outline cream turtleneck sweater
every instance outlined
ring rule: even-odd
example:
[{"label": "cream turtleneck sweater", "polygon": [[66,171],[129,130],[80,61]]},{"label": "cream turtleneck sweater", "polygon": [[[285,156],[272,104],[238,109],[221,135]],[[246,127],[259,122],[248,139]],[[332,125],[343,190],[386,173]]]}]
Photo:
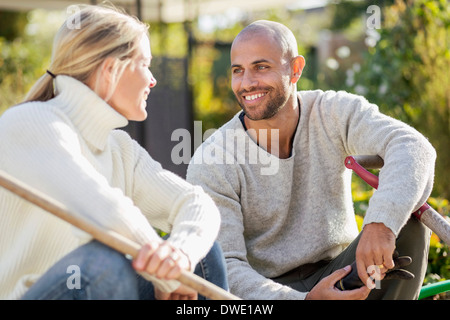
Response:
[{"label": "cream turtleneck sweater", "polygon": [[[220,223],[219,212],[212,200],[198,187],[193,186],[174,174],[165,170],[140,146],[124,131],[115,129],[126,126],[128,121],[82,83],[68,76],[59,76],[55,78],[56,97],[46,102],[31,102],[10,108],[0,118],[0,169],[57,200],[70,210],[108,229],[113,230],[141,244],[153,239],[160,239],[153,227],[171,234],[168,241],[185,252],[194,267],[210,249],[217,235]],[[0,299],[19,299],[33,283],[51,266],[64,255],[90,239],[88,235],[81,232],[74,232],[74,227],[0,187]],[[178,284],[152,279],[162,290],[173,290]]]}]

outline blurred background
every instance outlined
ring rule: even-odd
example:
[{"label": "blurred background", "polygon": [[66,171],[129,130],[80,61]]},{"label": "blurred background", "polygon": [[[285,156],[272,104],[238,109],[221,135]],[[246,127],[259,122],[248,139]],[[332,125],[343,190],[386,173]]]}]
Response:
[{"label": "blurred background", "polygon": [[[243,27],[258,19],[267,19],[281,22],[290,28],[297,37],[300,52],[306,59],[306,66],[298,85],[299,90],[344,90],[363,95],[370,101],[378,105],[383,112],[409,124],[424,134],[436,148],[438,154],[435,185],[430,204],[448,219],[450,208],[450,127],[450,3],[446,0],[381,0],[377,1],[299,0],[113,0],[109,2],[149,23],[153,59],[151,69],[158,82],[148,99],[148,119],[141,123],[132,122],[125,128],[164,167],[184,177],[190,156],[203,139],[202,135],[206,130],[218,128],[240,110],[230,89],[230,46],[234,38]],[[13,105],[20,103],[31,86],[45,71],[49,64],[53,38],[58,28],[70,14],[74,13],[77,4],[101,4],[100,0],[69,1],[65,0],[0,0],[0,114]],[[450,279],[450,260],[448,248],[434,234],[430,246],[430,263],[426,283]],[[358,222],[362,220],[368,199],[373,191],[355,178],[353,190]],[[182,142],[180,137],[173,137],[171,133],[180,128],[190,133],[190,150],[174,148]],[[188,154],[179,154],[178,158],[188,159],[183,163],[174,163],[172,153],[175,149]],[[201,128],[194,129],[194,121],[201,121]]]}]

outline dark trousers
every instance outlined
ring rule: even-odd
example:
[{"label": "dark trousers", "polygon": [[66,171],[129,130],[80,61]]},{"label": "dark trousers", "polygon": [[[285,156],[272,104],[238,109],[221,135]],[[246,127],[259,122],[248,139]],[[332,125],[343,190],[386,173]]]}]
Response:
[{"label": "dark trousers", "polygon": [[[396,241],[396,248],[400,256],[410,256],[413,262],[408,266],[404,268],[414,274],[416,278],[409,280],[396,280],[398,279],[381,280],[379,289],[373,289],[368,298],[370,300],[413,300],[418,298],[423,281],[427,270],[429,247],[429,242],[431,231],[415,218],[411,218],[401,231]],[[351,264],[355,259],[355,253],[360,238],[360,234],[343,252],[334,259],[304,266],[273,279],[275,281],[302,292],[308,292],[322,279],[337,270]]]}]

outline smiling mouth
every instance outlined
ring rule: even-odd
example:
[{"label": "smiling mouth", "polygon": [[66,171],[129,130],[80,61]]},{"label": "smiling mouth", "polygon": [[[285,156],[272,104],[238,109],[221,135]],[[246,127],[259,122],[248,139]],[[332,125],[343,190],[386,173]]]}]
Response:
[{"label": "smiling mouth", "polygon": [[243,96],[244,100],[248,101],[252,101],[262,97],[266,95],[268,93],[256,93],[258,94],[247,95]]}]

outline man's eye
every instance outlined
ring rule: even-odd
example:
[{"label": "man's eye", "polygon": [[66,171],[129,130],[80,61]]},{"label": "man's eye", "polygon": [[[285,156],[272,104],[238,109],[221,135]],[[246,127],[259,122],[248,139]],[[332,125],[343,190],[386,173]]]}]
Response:
[{"label": "man's eye", "polygon": [[267,69],[267,66],[260,65],[258,66],[257,67],[258,70],[263,70]]},{"label": "man's eye", "polygon": [[242,71],[242,69],[236,68],[237,69],[233,69],[232,72],[234,74],[241,73]]}]

